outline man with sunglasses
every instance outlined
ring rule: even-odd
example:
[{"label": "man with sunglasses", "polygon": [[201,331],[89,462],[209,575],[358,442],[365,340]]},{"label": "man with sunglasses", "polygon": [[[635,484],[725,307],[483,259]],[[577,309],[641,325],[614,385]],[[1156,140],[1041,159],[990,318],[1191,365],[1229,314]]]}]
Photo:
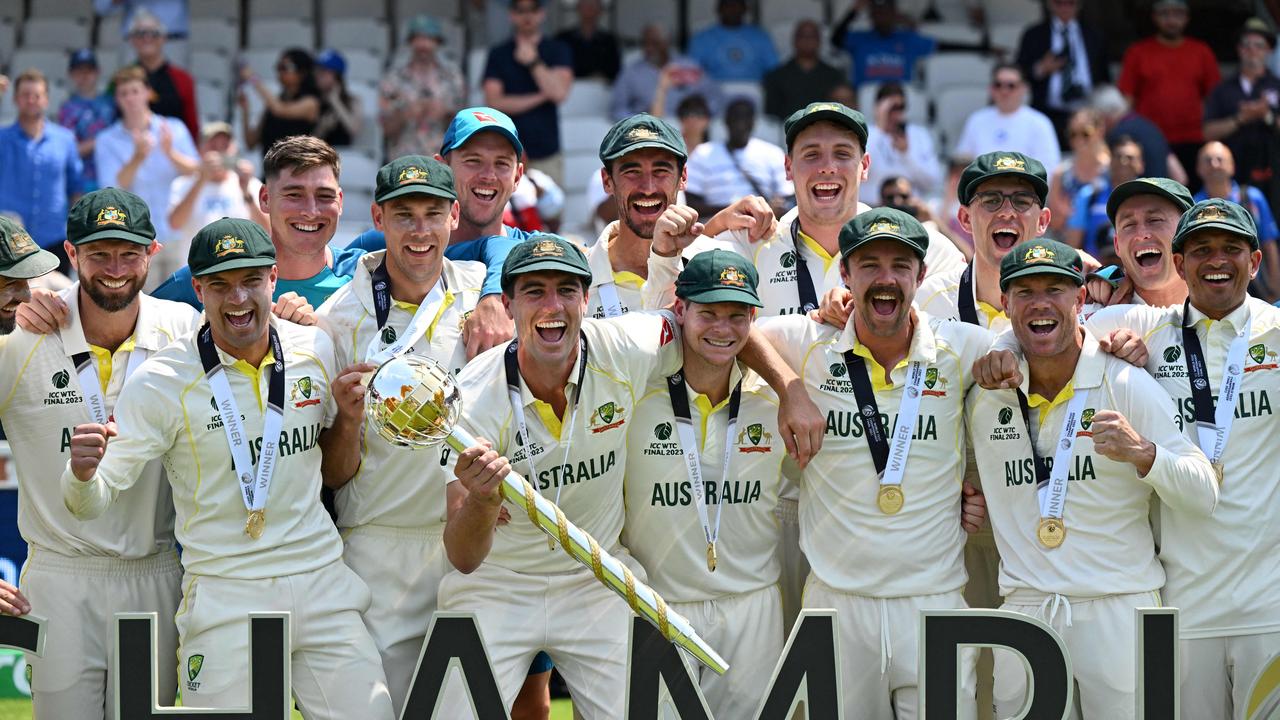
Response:
[{"label": "man with sunglasses", "polygon": [[176,117],[182,120],[193,138],[199,137],[199,115],[197,109],[195,84],[191,75],[183,69],[173,64],[166,55],[165,48],[168,32],[162,21],[149,10],[142,8],[135,11],[129,21],[127,37],[136,54],[136,63],[146,71],[148,84],[152,91],[151,110],[159,115]]},{"label": "man with sunglasses", "polygon": [[994,66],[991,77],[991,105],[978,110],[969,116],[955,148],[955,155],[968,158],[999,150],[1015,151],[1034,158],[1046,167],[1055,167],[1060,163],[1061,154],[1057,136],[1051,121],[1040,112],[1024,104],[1027,88],[1022,69],[1017,64],[1005,63]]},{"label": "man with sunglasses", "polygon": [[886,179],[896,176],[907,179],[919,192],[928,195],[940,187],[943,180],[943,170],[932,135],[926,127],[907,121],[907,96],[902,86],[896,83],[885,83],[876,93],[875,124],[868,129],[867,154],[875,159],[869,168],[867,179],[861,186],[860,199],[869,204],[876,203],[878,190]]}]

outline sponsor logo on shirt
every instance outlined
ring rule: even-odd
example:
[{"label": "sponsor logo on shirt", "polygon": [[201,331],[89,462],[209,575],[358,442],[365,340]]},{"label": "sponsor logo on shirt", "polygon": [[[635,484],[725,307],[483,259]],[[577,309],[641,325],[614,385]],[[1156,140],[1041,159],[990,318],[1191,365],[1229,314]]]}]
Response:
[{"label": "sponsor logo on shirt", "polygon": [[70,375],[67,370],[63,369],[54,373],[50,380],[54,390],[48,393],[43,402],[44,406],[76,404],[82,402],[82,397],[76,389],[66,389],[70,383]]}]

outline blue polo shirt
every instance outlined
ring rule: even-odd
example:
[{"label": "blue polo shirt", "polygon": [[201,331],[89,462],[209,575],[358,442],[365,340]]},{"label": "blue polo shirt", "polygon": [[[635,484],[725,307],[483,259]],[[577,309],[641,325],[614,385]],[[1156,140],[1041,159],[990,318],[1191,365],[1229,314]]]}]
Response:
[{"label": "blue polo shirt", "polygon": [[0,130],[0,211],[13,212],[20,216],[26,230],[43,249],[62,243],[66,236],[66,220],[71,200],[82,188],[82,163],[77,151],[75,133],[50,121],[45,121],[42,136],[38,139],[29,138],[17,122]]},{"label": "blue polo shirt", "polygon": [[689,56],[697,62],[711,78],[719,82],[761,82],[765,74],[779,64],[775,48],[769,35],[756,25],[743,25],[732,27],[714,25],[694,35],[689,44]]},{"label": "blue polo shirt", "polygon": [[933,39],[910,30],[897,30],[885,37],[872,30],[861,31],[850,31],[845,37],[844,48],[852,57],[851,82],[856,88],[865,82],[884,83],[889,82],[906,83],[911,82],[914,68],[918,60],[933,53],[937,45]]},{"label": "blue polo shirt", "polygon": [[1106,207],[1112,188],[1109,182],[1105,184],[1093,183],[1080,188],[1075,197],[1072,214],[1067,223],[1066,228],[1083,231],[1082,249],[1096,257],[1111,251],[1111,240],[1115,235],[1107,214]]}]

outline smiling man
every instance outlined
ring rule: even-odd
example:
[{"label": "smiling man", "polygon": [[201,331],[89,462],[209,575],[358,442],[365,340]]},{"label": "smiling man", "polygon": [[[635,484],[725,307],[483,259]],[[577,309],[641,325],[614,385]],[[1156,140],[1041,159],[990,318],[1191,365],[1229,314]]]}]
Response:
[{"label": "smiling man", "polygon": [[321,331],[274,318],[269,310],[277,275],[274,245],[261,227],[247,220],[223,219],[206,226],[193,238],[188,259],[196,292],[205,307],[205,325],[183,334],[140,365],[123,388],[114,419],[100,418],[76,426],[70,440],[70,458],[60,480],[63,502],[74,517],[92,522],[129,496],[146,464],[163,459],[177,514],[175,537],[182,547],[184,605],[177,616],[182,697],[188,705],[227,708],[249,703],[249,611],[291,612],[291,688],[304,717],[336,720],[355,717],[389,720],[393,711],[378,653],[360,615],[370,606],[369,587],[341,562],[342,542],[319,500],[323,446],[333,437],[347,437],[363,420],[359,396],[360,367],[338,371],[331,342]]},{"label": "smiling man", "polygon": [[1146,368],[1175,401],[1175,418],[1186,437],[1202,449],[1218,472],[1220,500],[1212,516],[1207,518],[1162,504],[1160,515],[1160,557],[1167,575],[1162,601],[1180,609],[1182,673],[1181,704],[1184,717],[1240,717],[1252,684],[1266,662],[1280,647],[1280,606],[1272,600],[1275,587],[1280,586],[1280,566],[1275,561],[1275,549],[1280,543],[1280,519],[1274,499],[1280,491],[1280,446],[1275,441],[1274,407],[1280,396],[1280,310],[1247,294],[1247,286],[1259,269],[1261,254],[1256,228],[1248,209],[1224,199],[1210,199],[1194,204],[1179,220],[1172,243],[1174,266],[1187,285],[1188,299],[1169,308],[1122,306],[1101,310],[1089,319],[1088,328],[1098,337],[1119,327],[1134,330],[1151,350]]},{"label": "smiling man", "polygon": [[[47,336],[15,331],[0,348],[0,409],[16,463],[19,492],[19,530],[30,551],[19,583],[33,613],[51,619],[45,653],[29,657],[34,718],[100,719],[114,717],[114,678],[109,676],[115,612],[155,612],[159,615],[160,700],[168,705],[174,698],[177,639],[172,618],[178,607],[181,573],[173,533],[173,504],[158,461],[139,468],[136,483],[109,512],[90,522],[78,520],[64,506],[60,489],[49,481],[51,469],[66,463],[74,426],[87,422],[106,422],[121,396],[123,384],[145,358],[196,326],[196,313],[184,305],[154,299],[141,293],[150,258],[159,249],[147,205],[136,195],[112,187],[86,194],[73,206],[67,218],[65,248],[80,280],[59,295],[71,311],[67,327]],[[55,257],[37,249],[20,229],[4,221],[8,267],[4,274],[6,302],[27,285],[25,281],[57,266]],[[13,330],[12,302],[0,310],[0,332]]]},{"label": "smiling man", "polygon": [[[1061,634],[1071,656],[1083,718],[1134,718],[1136,679],[1131,656],[1135,641],[1134,608],[1159,606],[1166,573],[1156,556],[1154,534],[1148,517],[1153,498],[1187,516],[1206,521],[1217,502],[1218,487],[1209,461],[1180,431],[1173,402],[1150,375],[1102,352],[1094,335],[1077,323],[1084,298],[1083,262],[1074,248],[1049,240],[1030,240],[1010,249],[1000,264],[1001,301],[1027,365],[1026,381],[1017,390],[975,390],[968,396],[966,417],[1002,561],[999,574],[1003,609],[1039,618]],[[1026,701],[1028,689],[1022,660],[1012,651],[995,649],[995,716],[1015,716]]]},{"label": "smiling man", "polygon": [[1102,287],[1107,299],[1100,303],[1087,303],[1084,308],[1086,318],[1103,305],[1133,304],[1166,307],[1181,303],[1187,296],[1187,284],[1176,271],[1172,244],[1175,230],[1181,215],[1192,205],[1192,195],[1183,185],[1167,178],[1140,178],[1117,185],[1107,200],[1107,213],[1114,227],[1116,252],[1123,270],[1123,279],[1117,279],[1110,288]]},{"label": "smiling man", "polygon": [[[434,159],[413,155],[398,158],[379,169],[372,213],[375,226],[385,234],[387,249],[362,256],[351,283],[338,290],[317,312],[333,341],[339,367],[364,362],[369,370],[397,355],[408,353],[434,358],[455,374],[466,364],[466,350],[461,340],[463,319],[476,306],[486,270],[481,263],[448,261],[443,253],[460,218],[451,169]],[[377,428],[363,423],[349,428],[355,432],[327,447],[325,485],[336,489],[337,524],[344,536],[344,561],[370,586],[374,600],[364,617],[380,653],[397,716],[402,708],[433,612],[440,580],[450,568],[444,554],[445,488],[450,479],[451,453],[447,446],[435,457],[391,444],[379,437]],[[362,386],[352,389],[363,397]]]}]

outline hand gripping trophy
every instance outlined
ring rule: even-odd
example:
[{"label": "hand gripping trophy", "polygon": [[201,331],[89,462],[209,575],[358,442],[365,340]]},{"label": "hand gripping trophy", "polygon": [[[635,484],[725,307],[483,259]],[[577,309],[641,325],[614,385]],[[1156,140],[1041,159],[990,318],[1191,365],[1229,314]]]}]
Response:
[{"label": "hand gripping trophy", "polygon": [[[478,443],[473,435],[456,426],[463,406],[460,392],[453,378],[443,366],[426,356],[401,354],[382,364],[368,381],[366,397],[366,414],[383,439],[395,445],[416,449],[431,447],[443,442],[458,452]],[[669,609],[663,599],[643,582],[637,580],[622,563],[599,547],[595,539],[567,519],[559,507],[539,494],[523,477],[513,471],[503,480],[501,491],[506,501],[525,510],[531,522],[557,541],[569,556],[590,569],[599,581],[623,597],[634,612],[656,626],[664,637],[685,649],[718,674],[723,674],[729,666],[693,629],[686,618]]]}]

